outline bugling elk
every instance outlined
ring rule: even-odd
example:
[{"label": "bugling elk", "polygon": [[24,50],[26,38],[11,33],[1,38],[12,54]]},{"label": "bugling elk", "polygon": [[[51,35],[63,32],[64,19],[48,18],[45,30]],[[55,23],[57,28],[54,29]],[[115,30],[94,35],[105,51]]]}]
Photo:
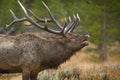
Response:
[{"label": "bugling elk", "polygon": [[[44,18],[46,19],[41,19],[37,16],[30,10],[25,9],[25,8],[21,3],[19,0],[18,2],[22,9],[26,17],[18,19],[15,15],[13,11],[11,9],[10,12],[11,12],[14,19],[7,27],[9,27],[15,23],[18,22],[24,21],[28,21],[34,26],[53,34],[57,34],[55,35],[60,36],[62,37],[57,37],[46,39],[46,38],[36,34],[37,33],[25,33],[14,36],[0,34],[0,73],[22,73],[22,80],[37,80],[37,76],[39,72],[44,70],[47,69],[56,68],[62,63],[69,59],[72,55],[74,55],[76,51],[80,50],[87,45],[88,45],[87,38],[88,40],[89,35],[80,35],[73,33],[73,31],[80,20],[78,14],[76,16],[75,15],[73,21],[70,17],[69,20],[67,20],[65,18],[65,25],[63,26],[61,26],[53,16],[50,10],[47,5],[43,2],[42,3],[47,10],[50,16],[50,19]],[[57,25],[60,29],[61,30],[55,30],[48,28],[48,22],[52,22]],[[35,18],[37,20],[33,20],[28,13],[28,12],[32,14]],[[39,24],[38,22],[44,22],[44,26]]]}]

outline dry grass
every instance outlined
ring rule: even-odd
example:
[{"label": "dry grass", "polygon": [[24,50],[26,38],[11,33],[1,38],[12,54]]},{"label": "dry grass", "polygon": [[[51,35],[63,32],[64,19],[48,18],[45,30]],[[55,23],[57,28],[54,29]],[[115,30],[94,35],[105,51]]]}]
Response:
[{"label": "dry grass", "polygon": [[1,73],[0,78],[0,80],[22,80],[22,78],[21,74],[8,74],[10,75],[6,74],[2,75]]},{"label": "dry grass", "polygon": [[[119,50],[120,52],[119,46],[115,47],[114,47],[110,49],[112,51],[109,51],[110,56],[108,57],[108,61],[104,62],[105,63],[100,63],[98,57],[99,57],[97,53],[93,51],[87,52],[83,50],[80,52],[79,52],[68,61],[63,64],[56,70],[47,70],[39,73],[38,79],[41,80],[120,80],[120,55]],[[12,75],[2,75],[0,76],[0,80],[22,80],[21,78],[21,74],[12,74],[14,75],[10,74]],[[90,46],[90,47],[95,48],[95,46],[94,45]],[[115,54],[115,55],[113,54],[114,52]],[[89,48],[89,46],[87,47]]]}]

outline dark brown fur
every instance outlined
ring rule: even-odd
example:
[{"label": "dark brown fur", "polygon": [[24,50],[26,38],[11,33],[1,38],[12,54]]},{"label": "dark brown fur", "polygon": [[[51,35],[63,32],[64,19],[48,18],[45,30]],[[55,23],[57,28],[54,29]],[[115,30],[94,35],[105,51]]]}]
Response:
[{"label": "dark brown fur", "polygon": [[23,80],[37,80],[37,74],[41,71],[46,69],[55,68],[56,68],[62,63],[69,59],[75,52],[79,50],[85,46],[87,45],[85,41],[87,38],[86,36],[81,36],[74,34],[69,34],[71,33],[66,34],[66,37],[60,38],[47,38],[47,39],[36,34],[32,33],[25,33],[15,36],[9,36],[0,34],[0,73],[22,73],[23,75]]}]

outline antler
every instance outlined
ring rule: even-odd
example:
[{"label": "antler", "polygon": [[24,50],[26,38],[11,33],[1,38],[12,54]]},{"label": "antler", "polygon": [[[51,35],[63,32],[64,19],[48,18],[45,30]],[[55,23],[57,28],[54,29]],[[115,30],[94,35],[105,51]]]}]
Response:
[{"label": "antler", "polygon": [[[30,9],[27,10],[36,18],[37,22],[45,22],[45,19],[42,19],[35,15],[34,11],[33,13]],[[51,19],[47,19],[47,22],[52,22],[52,20]]]},{"label": "antler", "polygon": [[[37,27],[41,29],[49,32],[52,33],[60,35],[65,36],[66,33],[71,32],[73,31],[75,27],[78,23],[80,21],[78,13],[77,15],[72,18],[74,18],[73,21],[71,17],[69,17],[68,22],[66,18],[65,19],[65,25],[63,26],[61,26],[53,16],[50,10],[46,4],[42,1],[42,2],[44,6],[47,10],[47,11],[49,14],[51,19],[46,19],[48,18],[42,19],[41,20],[38,16],[34,15],[36,14],[34,13],[30,10],[27,11],[24,6],[23,6],[19,0],[18,1],[18,2],[24,12],[25,16],[24,18],[18,19],[12,11],[11,9],[10,12],[11,12],[14,19],[8,26],[10,26],[16,22],[19,22],[27,20],[28,21]],[[49,29],[47,23],[49,22],[54,22],[60,29],[60,31]],[[38,22],[44,22],[45,25],[44,26],[39,24],[31,18],[29,14],[28,15],[28,11],[33,15]]]},{"label": "antler", "polygon": [[[29,20],[25,17],[18,19],[20,18],[17,18],[13,11],[10,9],[10,13],[11,13],[14,19],[11,23],[5,25],[7,26],[5,27],[6,29],[10,27],[15,23],[18,22],[27,21]],[[42,19],[35,15],[36,14],[31,11],[31,10],[27,10],[36,18],[38,24],[40,22],[45,22],[45,19]],[[47,19],[47,22],[52,22],[52,20],[51,19]]]},{"label": "antler", "polygon": [[10,11],[14,19],[11,23],[7,25],[6,23],[6,28],[10,27],[12,25],[17,22],[20,22],[28,20],[24,17],[20,19],[17,18],[12,10],[10,8]]},{"label": "antler", "polygon": [[[65,24],[64,28],[61,26],[53,16],[48,6],[42,1],[43,4],[47,10],[50,16],[53,21],[59,28],[63,29],[66,27],[66,28],[69,27],[67,30],[65,29],[65,33],[69,32],[73,32],[73,31],[75,27],[78,23],[80,20],[80,18],[78,14],[75,16],[74,14],[74,19],[76,20],[72,21],[71,17],[69,17],[69,23],[66,25],[67,20],[66,19],[65,17]],[[77,15],[77,19],[76,17]]]},{"label": "antler", "polygon": [[47,11],[49,14],[54,23],[61,29],[63,28],[57,21],[53,16],[48,6],[42,1],[42,3],[47,10]]}]

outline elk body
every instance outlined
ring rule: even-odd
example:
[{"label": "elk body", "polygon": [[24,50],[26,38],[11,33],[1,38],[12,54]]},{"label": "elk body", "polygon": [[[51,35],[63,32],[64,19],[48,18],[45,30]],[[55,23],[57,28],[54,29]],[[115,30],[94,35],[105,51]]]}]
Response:
[{"label": "elk body", "polygon": [[[79,20],[79,19],[77,16],[74,21],[69,20],[69,23],[59,31],[54,30],[47,28],[47,25],[48,19],[44,19],[45,25],[44,27],[33,20],[28,14],[26,10],[20,2],[18,1],[24,12],[26,16],[22,21],[26,20],[30,22],[37,27],[47,31],[51,33],[53,33],[61,37],[48,38],[42,37],[41,36],[36,34],[37,33],[24,33],[19,35],[13,36],[11,36],[0,34],[0,73],[22,73],[22,79],[25,80],[37,80],[37,74],[41,71],[47,69],[56,68],[62,63],[69,59],[71,56],[75,54],[75,52],[81,49],[87,45],[86,39],[90,36],[86,35],[78,35],[72,32]],[[51,13],[48,7],[43,3],[44,5],[47,9],[51,17],[52,21],[56,24],[60,26],[51,14]],[[17,19],[13,12],[12,13],[12,14],[15,20],[13,21],[17,22],[19,22],[20,21],[16,21],[21,19]],[[13,24],[14,22],[12,22],[12,23]],[[10,24],[9,27],[11,24],[10,22]]]}]

